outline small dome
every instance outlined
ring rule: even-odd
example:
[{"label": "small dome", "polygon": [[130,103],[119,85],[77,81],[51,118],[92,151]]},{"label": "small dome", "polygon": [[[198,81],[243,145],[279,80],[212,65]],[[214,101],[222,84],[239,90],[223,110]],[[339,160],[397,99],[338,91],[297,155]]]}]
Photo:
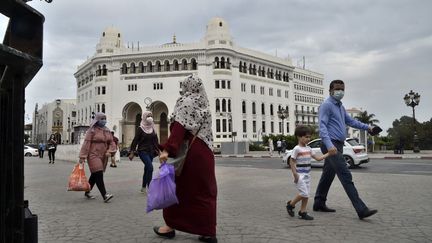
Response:
[{"label": "small dome", "polygon": [[219,17],[214,17],[209,21],[207,25],[206,38],[209,43],[213,43],[213,42],[221,44],[231,44],[232,37],[231,37],[228,23],[223,19]]},{"label": "small dome", "polygon": [[99,43],[98,43],[96,48],[98,53],[107,52],[113,52],[113,49],[122,47],[122,43],[121,34],[119,30],[114,27],[107,27],[102,33],[100,39]]}]

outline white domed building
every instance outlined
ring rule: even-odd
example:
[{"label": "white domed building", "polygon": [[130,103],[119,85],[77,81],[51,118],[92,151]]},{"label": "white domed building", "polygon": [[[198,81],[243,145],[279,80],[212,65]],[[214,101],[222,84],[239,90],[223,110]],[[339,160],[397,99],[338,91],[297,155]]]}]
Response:
[{"label": "white domed building", "polygon": [[[196,43],[177,43],[174,36],[172,43],[155,46],[125,46],[120,31],[112,27],[106,29],[102,34],[94,55],[78,67],[75,77],[77,82],[77,125],[88,125],[93,112],[106,112],[109,128],[114,130],[124,146],[128,146],[132,141],[142,113],[145,109],[152,109],[157,132],[162,143],[167,140],[169,132],[169,117],[179,95],[181,81],[190,74],[197,74],[203,81],[211,105],[215,146],[220,146],[220,142],[243,141],[257,141],[265,134],[294,133],[295,126],[299,124],[317,124],[318,120],[317,113],[318,107],[324,98],[322,74],[292,66],[291,61],[260,52],[240,47],[232,39],[227,22],[221,18],[214,18],[209,21],[204,38]],[[277,112],[282,109],[286,110],[285,119],[280,119]]]}]

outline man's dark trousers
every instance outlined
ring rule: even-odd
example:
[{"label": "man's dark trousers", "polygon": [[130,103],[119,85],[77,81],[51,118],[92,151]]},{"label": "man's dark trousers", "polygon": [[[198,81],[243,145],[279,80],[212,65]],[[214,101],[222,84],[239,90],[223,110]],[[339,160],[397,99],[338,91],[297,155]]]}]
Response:
[{"label": "man's dark trousers", "polygon": [[[322,175],[319,182],[315,195],[314,201],[314,205],[317,207],[325,205],[329,189],[336,174],[343,186],[346,193],[350,199],[358,215],[368,208],[360,198],[352,180],[352,175],[346,164],[345,160],[343,157],[343,149],[344,141],[336,141],[332,140],[333,145],[334,144],[338,151],[337,155],[330,156],[325,159]],[[327,153],[327,149],[322,142],[321,149],[323,154]]]}]

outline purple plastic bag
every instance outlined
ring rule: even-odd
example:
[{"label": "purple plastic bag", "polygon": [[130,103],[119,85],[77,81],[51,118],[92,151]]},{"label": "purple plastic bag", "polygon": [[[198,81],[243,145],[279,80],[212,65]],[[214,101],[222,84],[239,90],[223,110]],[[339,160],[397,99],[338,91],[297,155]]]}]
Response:
[{"label": "purple plastic bag", "polygon": [[161,166],[157,176],[153,178],[149,186],[147,201],[147,207],[146,212],[148,213],[156,209],[162,209],[170,206],[174,204],[178,204],[178,200],[176,194],[176,186],[174,177],[175,173],[174,166],[166,163],[163,163]]}]

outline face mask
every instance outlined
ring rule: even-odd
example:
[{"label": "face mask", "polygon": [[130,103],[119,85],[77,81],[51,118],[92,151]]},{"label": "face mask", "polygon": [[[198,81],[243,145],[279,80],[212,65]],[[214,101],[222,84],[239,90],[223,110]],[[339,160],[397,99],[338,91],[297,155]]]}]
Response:
[{"label": "face mask", "polygon": [[333,94],[332,96],[337,100],[340,101],[344,96],[344,91],[342,90],[335,90],[334,89]]},{"label": "face mask", "polygon": [[97,122],[97,125],[101,127],[104,127],[106,125],[107,121],[105,120],[101,120]]},{"label": "face mask", "polygon": [[153,122],[153,118],[151,117],[147,117],[146,121],[147,119],[147,122]]}]

